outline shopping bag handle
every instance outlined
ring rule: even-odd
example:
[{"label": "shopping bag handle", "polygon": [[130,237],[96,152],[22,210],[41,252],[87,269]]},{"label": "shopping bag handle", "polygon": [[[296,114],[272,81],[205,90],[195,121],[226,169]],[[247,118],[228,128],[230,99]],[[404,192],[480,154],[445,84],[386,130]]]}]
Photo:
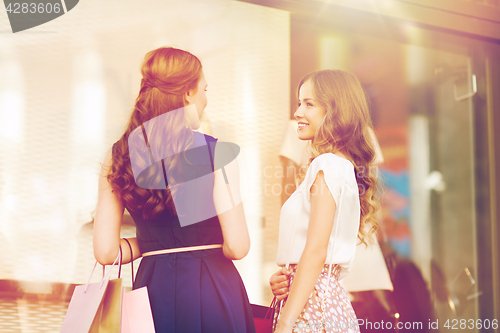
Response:
[{"label": "shopping bag handle", "polygon": [[277,304],[277,300],[276,296],[275,296],[265,316],[265,319],[273,319],[275,311],[275,308]]},{"label": "shopping bag handle", "polygon": [[[85,287],[84,292],[85,293],[86,293],[91,279],[92,277],[98,262],[97,259],[96,261],[93,268]],[[115,260],[112,265],[113,266],[118,262],[119,267],[121,267],[121,261],[122,257],[121,248],[119,248],[119,252],[116,259]],[[101,289],[104,284],[104,282],[107,277],[108,279],[111,273],[111,269],[109,272],[107,276],[105,276],[105,272],[104,267],[105,267],[103,264],[103,278],[102,278],[100,287]]]},{"label": "shopping bag handle", "polygon": [[[127,243],[130,250],[131,260],[130,262],[131,266],[131,270],[132,284],[133,286],[135,282],[134,279],[134,273],[133,262],[134,260],[132,247],[128,239],[127,238],[123,238]],[[120,266],[120,272],[121,270],[121,264]]]}]

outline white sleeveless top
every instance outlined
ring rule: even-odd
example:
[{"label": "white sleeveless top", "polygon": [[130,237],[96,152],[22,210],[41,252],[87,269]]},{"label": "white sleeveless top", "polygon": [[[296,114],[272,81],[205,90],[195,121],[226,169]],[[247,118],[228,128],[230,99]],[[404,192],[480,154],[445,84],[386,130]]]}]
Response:
[{"label": "white sleeveless top", "polygon": [[331,153],[325,153],[315,158],[308,168],[304,180],[297,189],[282,206],[280,214],[278,251],[277,258],[277,264],[281,266],[287,263],[294,264],[298,263],[305,247],[311,206],[310,199],[310,189],[315,180],[319,170],[323,170],[325,182],[336,203],[335,218],[328,246],[327,258],[325,264],[338,264],[341,268],[339,280],[343,278],[349,273],[351,264],[355,256],[358,232],[360,221],[360,207],[358,187],[355,175],[354,167],[350,161]]}]

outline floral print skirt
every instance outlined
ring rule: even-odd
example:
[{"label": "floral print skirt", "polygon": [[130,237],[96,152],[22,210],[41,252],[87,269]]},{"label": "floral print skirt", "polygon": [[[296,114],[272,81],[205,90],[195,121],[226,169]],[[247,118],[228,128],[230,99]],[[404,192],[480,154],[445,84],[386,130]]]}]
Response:
[{"label": "floral print skirt", "polygon": [[[290,324],[294,333],[320,333],[329,332],[358,333],[360,332],[355,313],[349,300],[346,292],[339,282],[338,278],[340,271],[340,265],[333,265],[328,289],[327,291],[329,265],[325,265],[307,302],[296,321]],[[274,328],[279,318],[280,311],[287,299],[277,302],[273,324]],[[297,265],[290,265],[290,287],[293,283],[293,280],[297,269]]]}]

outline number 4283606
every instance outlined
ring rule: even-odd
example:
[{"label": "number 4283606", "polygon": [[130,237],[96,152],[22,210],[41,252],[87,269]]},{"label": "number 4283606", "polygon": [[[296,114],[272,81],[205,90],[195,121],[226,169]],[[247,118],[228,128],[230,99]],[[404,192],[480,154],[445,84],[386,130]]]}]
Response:
[{"label": "number 4283606", "polygon": [[60,3],[53,3],[55,4],[49,3],[9,3],[7,7],[6,6],[6,11],[10,14],[29,14],[27,13],[33,14],[38,13],[36,14],[46,13],[50,14],[51,13],[56,13],[56,14],[61,12],[62,8]]},{"label": "number 4283606", "polygon": [[459,319],[461,320],[455,319],[451,319],[453,320],[448,319],[444,325],[445,328],[450,329],[467,329],[465,328],[472,329],[498,329],[498,319],[492,319],[494,320],[487,319],[481,320],[483,319]]}]

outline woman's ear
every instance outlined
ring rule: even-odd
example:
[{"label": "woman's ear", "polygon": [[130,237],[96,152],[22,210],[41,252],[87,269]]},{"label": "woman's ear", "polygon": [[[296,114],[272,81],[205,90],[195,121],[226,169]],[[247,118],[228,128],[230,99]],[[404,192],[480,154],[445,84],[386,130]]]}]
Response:
[{"label": "woman's ear", "polygon": [[187,91],[184,95],[184,100],[186,105],[192,104],[191,103],[191,95],[192,97],[191,91]]}]

